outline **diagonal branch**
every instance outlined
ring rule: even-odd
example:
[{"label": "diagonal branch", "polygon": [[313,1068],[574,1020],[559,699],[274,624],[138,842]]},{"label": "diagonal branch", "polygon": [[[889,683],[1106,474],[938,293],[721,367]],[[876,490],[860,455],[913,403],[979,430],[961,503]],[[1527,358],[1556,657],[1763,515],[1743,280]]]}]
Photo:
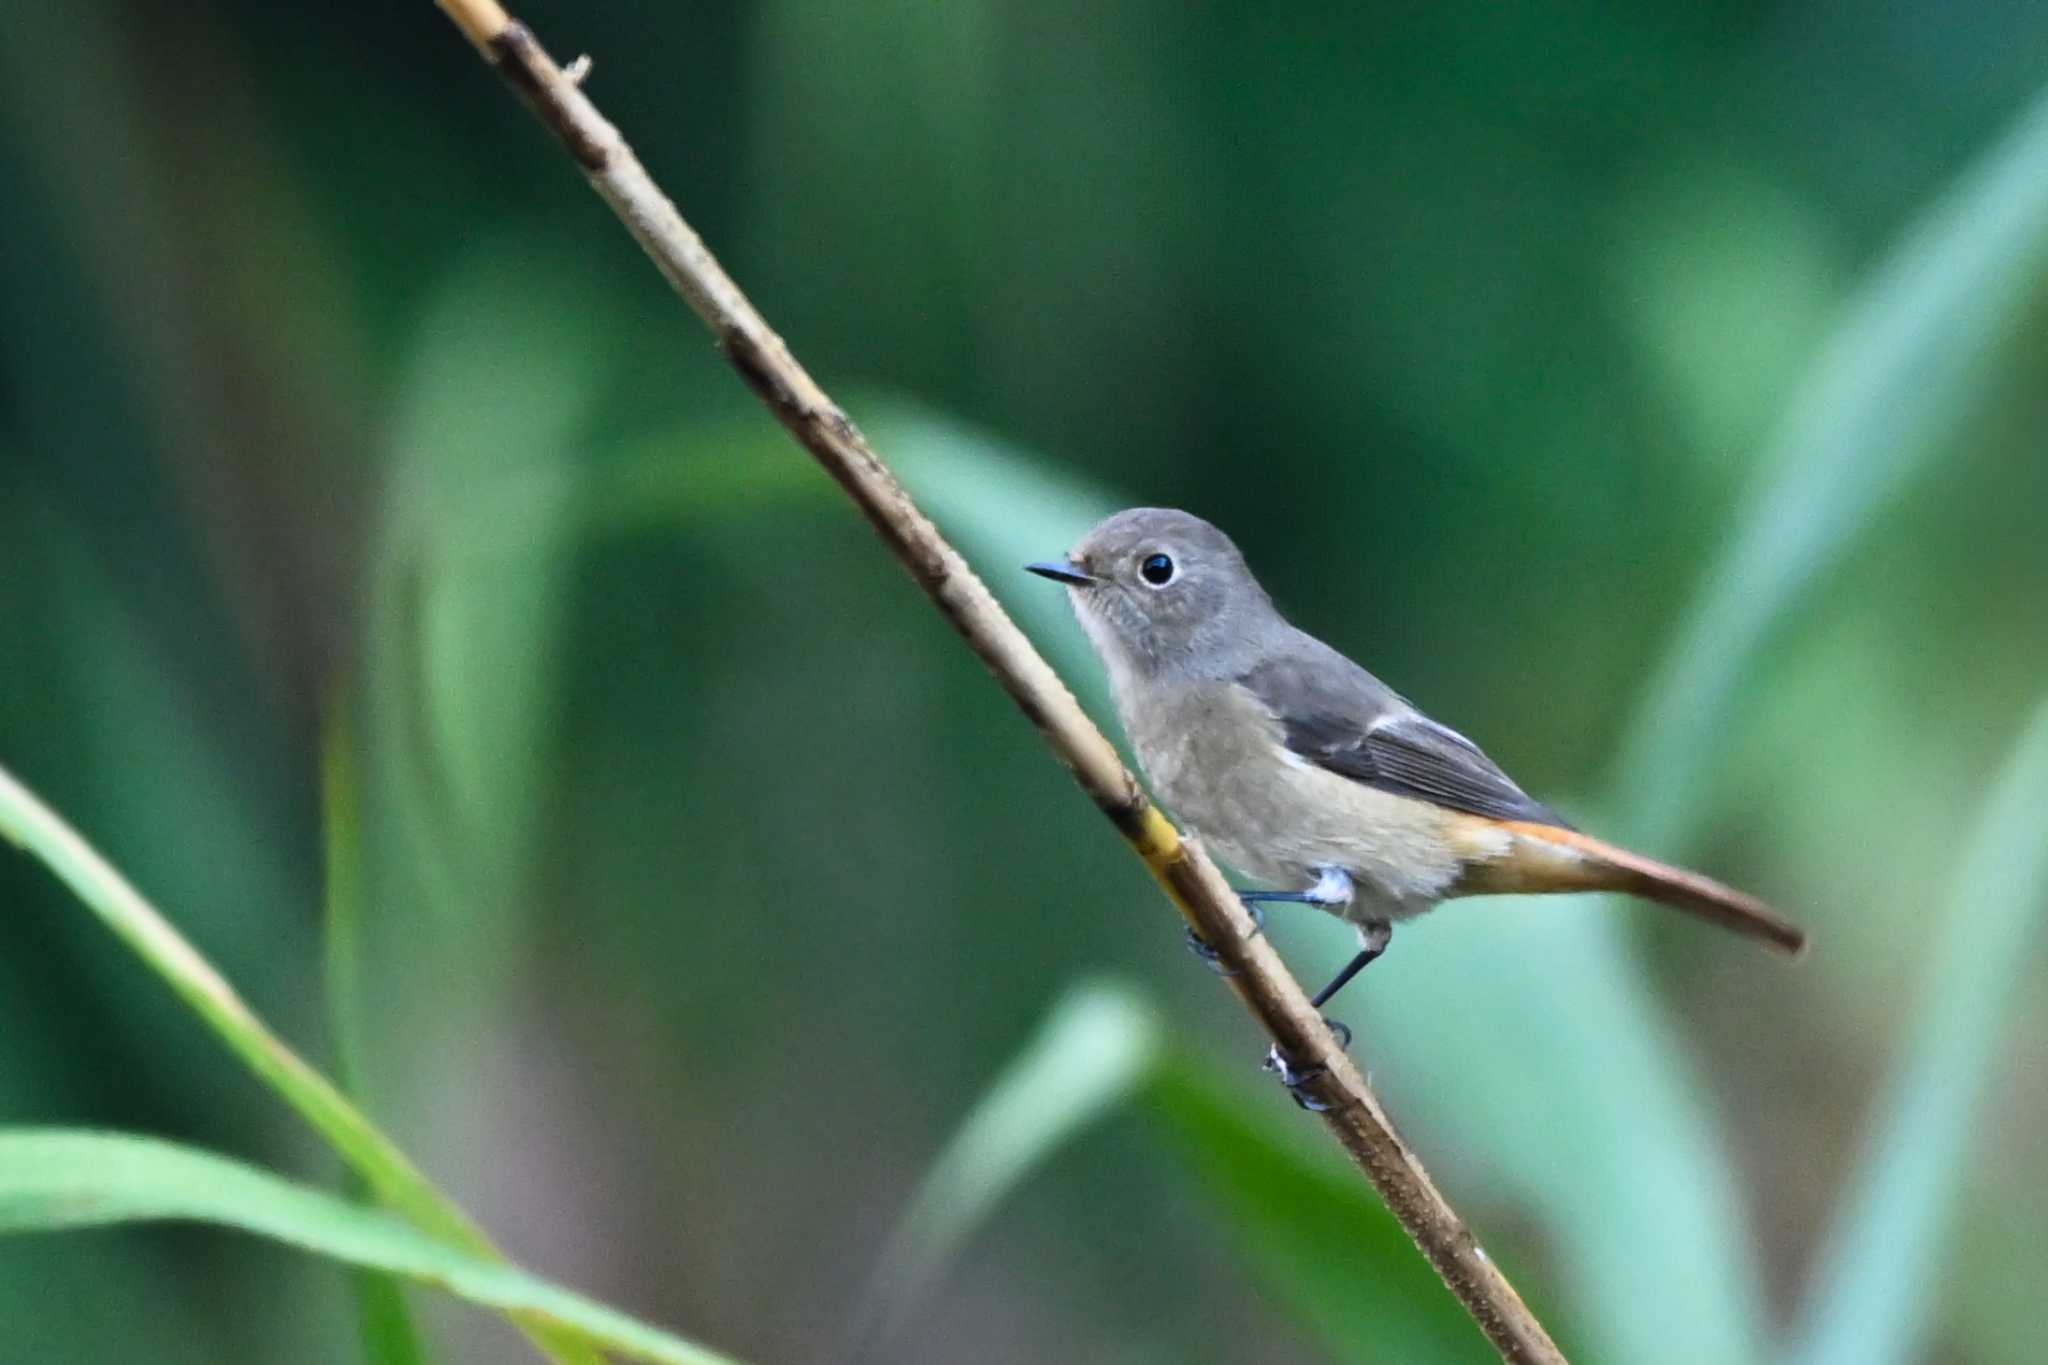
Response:
[{"label": "diagonal branch", "polygon": [[809,376],[656,185],[618,132],[579,90],[580,72],[560,69],[529,32],[492,0],[436,0],[558,139],[675,289],[713,332],[734,369],[852,499],[911,575],[1019,706],[1090,797],[1146,863],[1187,920],[1238,974],[1228,979],[1253,1014],[1295,1066],[1321,1073],[1308,1084],[1330,1129],[1505,1360],[1535,1364],[1564,1360],[1546,1332],[1433,1184],[1357,1070],[1209,858],[1151,805],[1115,750],[961,557],[922,513],[852,423]]}]

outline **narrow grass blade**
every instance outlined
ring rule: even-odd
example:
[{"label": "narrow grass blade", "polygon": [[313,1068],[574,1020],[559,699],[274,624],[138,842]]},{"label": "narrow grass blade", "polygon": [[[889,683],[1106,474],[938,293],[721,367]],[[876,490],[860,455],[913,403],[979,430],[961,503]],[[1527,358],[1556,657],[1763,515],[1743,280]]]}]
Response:
[{"label": "narrow grass blade", "polygon": [[1933,936],[1925,992],[1913,1015],[1907,1052],[1876,1110],[1878,1130],[1830,1235],[1816,1291],[1788,1359],[1798,1365],[1885,1365],[1917,1359],[1930,1315],[1940,1299],[1937,1261],[1984,1093],[2008,1059],[2000,1049],[2020,980],[2033,961],[2029,950],[2048,907],[2048,706],[2041,707],[2022,738],[1985,809],[1954,884],[1957,890]]},{"label": "narrow grass blade", "polygon": [[359,1267],[353,1274],[357,1326],[366,1365],[426,1365],[429,1359],[396,1273]]},{"label": "narrow grass blade", "polygon": [[58,1230],[157,1220],[199,1220],[266,1236],[350,1264],[429,1284],[504,1314],[537,1334],[580,1342],[660,1365],[735,1365],[727,1358],[510,1266],[448,1245],[385,1213],[365,1208],[222,1156],[149,1138],[111,1133],[56,1129],[0,1129],[0,1233]]},{"label": "narrow grass blade", "polygon": [[1076,987],[1058,1003],[1040,1031],[976,1104],[924,1179],[883,1253],[853,1336],[857,1358],[880,1347],[952,1257],[1005,1199],[1058,1149],[1143,1085],[1159,1050],[1158,1023],[1151,1010],[1124,987],[1097,983]]},{"label": "narrow grass blade", "polygon": [[[352,736],[345,705],[335,702],[328,714],[322,749],[322,825],[325,883],[323,923],[324,993],[336,1074],[345,1093],[361,1101],[364,1085],[358,994],[361,841]],[[426,1365],[427,1355],[396,1276],[360,1267],[352,1272],[360,1336],[367,1365]],[[367,1200],[371,1191],[353,1170],[347,1176],[351,1196]]]},{"label": "narrow grass blade", "polygon": [[[486,1257],[498,1255],[488,1240],[458,1208],[430,1184],[406,1156],[326,1079],[293,1051],[254,1015],[231,986],[136,889],[73,829],[6,771],[0,768],[0,834],[40,860],[169,986],[265,1083],[299,1113],[388,1206],[437,1239]],[[554,1341],[541,1326],[534,1340],[552,1359],[586,1365],[602,1359],[578,1340]]]}]

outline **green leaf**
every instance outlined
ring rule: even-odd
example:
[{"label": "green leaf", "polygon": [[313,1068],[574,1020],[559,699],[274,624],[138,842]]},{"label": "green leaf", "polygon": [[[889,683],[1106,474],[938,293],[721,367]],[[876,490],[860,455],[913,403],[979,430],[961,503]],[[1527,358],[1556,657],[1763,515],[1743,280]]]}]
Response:
[{"label": "green leaf", "polygon": [[[1763,1349],[1761,1285],[1741,1215],[1742,1193],[1701,1085],[1628,943],[1625,902],[1548,896],[1534,902],[1466,901],[1397,932],[1401,966],[1343,1001],[1344,1016],[1360,1026],[1354,1052],[1371,1067],[1384,1098],[1452,1182],[1488,1190],[1497,1202],[1527,1209],[1555,1254],[1554,1268],[1594,1359],[1721,1365],[1760,1358]],[[1352,947],[1341,925],[1300,925],[1337,960]]]},{"label": "green leaf", "polygon": [[1057,665],[1077,694],[1100,716],[1109,699],[1101,668],[1076,626],[1064,592],[1022,570],[1024,563],[1061,556],[1096,521],[1127,504],[1102,486],[1049,470],[1046,463],[982,433],[903,402],[882,402],[867,426],[915,499],[985,577],[991,591]]},{"label": "green leaf", "polygon": [[2032,968],[2031,942],[2048,907],[2048,704],[2035,714],[1980,817],[1943,920],[1925,938],[1932,957],[1904,1056],[1876,1109],[1878,1131],[1837,1216],[1811,1301],[1788,1359],[1799,1365],[1883,1365],[1917,1359],[1938,1294],[1937,1260],[1985,1091],[2008,1060],[2001,1048],[2022,976]]},{"label": "green leaf", "polygon": [[[5,770],[0,767],[0,834],[42,861],[94,913],[265,1083],[301,1115],[384,1202],[418,1226],[447,1243],[487,1257],[499,1254],[465,1214],[435,1188],[395,1144],[325,1078],[288,1047],[248,1007],[229,984],[128,881],[76,832]],[[577,1341],[551,1341],[543,1324],[534,1340],[551,1358],[580,1365],[597,1359]]]},{"label": "green leaf", "polygon": [[973,1107],[922,1183],[882,1254],[855,1335],[855,1358],[881,1358],[894,1330],[933,1287],[947,1264],[1025,1180],[1114,1106],[1138,1099],[1215,1195],[1232,1225],[1231,1247],[1243,1253],[1275,1295],[1289,1301],[1338,1353],[1357,1360],[1453,1359],[1483,1348],[1468,1318],[1358,1172],[1327,1156],[1318,1134],[1312,1157],[1298,1152],[1278,1118],[1283,1111],[1237,1101],[1203,1078],[1196,1062],[1165,1048],[1157,1012],[1125,986],[1088,982],[1065,994],[1034,1037]]},{"label": "green leaf", "polygon": [[447,1245],[381,1211],[369,1210],[222,1156],[145,1137],[63,1129],[0,1130],[0,1233],[59,1230],[161,1220],[194,1220],[214,1223],[286,1242],[345,1263],[406,1277],[496,1310],[538,1333],[566,1338],[660,1365],[732,1365],[731,1359],[669,1334],[525,1272]]},{"label": "green leaf", "polygon": [[1056,1152],[1143,1084],[1159,1053],[1159,1028],[1154,1013],[1126,988],[1105,982],[1075,986],[1058,1003],[1038,1033],[970,1111],[921,1184],[882,1253],[852,1337],[866,1351],[882,1345],[965,1242],[980,1228],[1004,1199]]},{"label": "green leaf", "polygon": [[1265,1284],[1343,1359],[1365,1362],[1475,1359],[1486,1351],[1478,1330],[1359,1172],[1333,1157],[1319,1132],[1306,1152],[1298,1142],[1286,1142],[1266,1107],[1229,1094],[1186,1061],[1163,1066],[1150,1091],[1150,1113],[1232,1220],[1233,1246],[1252,1264]]},{"label": "green leaf", "polygon": [[[474,253],[446,280],[425,309],[393,422],[392,467],[373,575],[366,677],[371,687],[370,731],[380,757],[400,779],[379,792],[394,805],[394,828],[413,838],[430,910],[506,908],[523,884],[548,756],[546,742],[559,667],[559,617],[568,584],[579,471],[570,454],[592,404],[602,363],[579,300],[528,242],[512,237]],[[472,951],[500,948],[501,914],[468,920]]]},{"label": "green leaf", "polygon": [[[1720,1362],[1760,1359],[1766,1349],[1763,1297],[1737,1177],[1694,1069],[1632,960],[1621,905],[1593,897],[1514,907],[1462,906],[1409,932],[1406,969],[1377,982],[1358,1008],[1369,1015],[1362,1037],[1397,1106],[1417,1114],[1426,1132],[1467,1143],[1541,1215],[1601,1358]],[[1812,588],[1920,473],[1969,408],[2048,259],[2048,104],[2039,105],[1912,229],[1855,300],[1803,383],[1737,531],[1652,686],[1626,745],[1610,821],[1589,821],[1660,853],[1673,854],[1697,812],[1707,762],[1763,647],[1810,600]],[[1427,1085],[1432,1074],[1456,1074],[1459,1085]]]},{"label": "green leaf", "polygon": [[403,1285],[393,1273],[361,1268],[352,1274],[359,1337],[367,1365],[425,1365],[429,1358],[405,1298]]},{"label": "green leaf", "polygon": [[1635,836],[1652,845],[1668,844],[1680,832],[1757,653],[1852,542],[1924,473],[1998,371],[1991,359],[2039,292],[2048,257],[2048,93],[1911,228],[1857,294],[1797,392],[1762,465],[1761,477],[1729,543],[1651,685],[1626,747],[1617,808],[1630,811]]}]

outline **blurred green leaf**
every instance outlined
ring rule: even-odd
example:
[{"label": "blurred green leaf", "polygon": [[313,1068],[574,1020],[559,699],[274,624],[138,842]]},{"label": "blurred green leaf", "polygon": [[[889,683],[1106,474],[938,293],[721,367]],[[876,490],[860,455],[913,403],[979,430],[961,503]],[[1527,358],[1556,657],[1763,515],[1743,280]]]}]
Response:
[{"label": "blurred green leaf", "polygon": [[1823,208],[1761,164],[1729,159],[1734,149],[1717,142],[1706,154],[1676,154],[1652,171],[1622,247],[1611,259],[1624,316],[1639,337],[1640,353],[1657,371],[1675,423],[1707,466],[1701,473],[1717,483],[1754,456],[1753,446],[1778,416],[1795,380],[1840,310],[1844,264]]},{"label": "blurred green leaf", "polygon": [[351,1275],[356,1302],[358,1331],[364,1359],[370,1365],[425,1365],[429,1358],[404,1296],[403,1287],[394,1273],[360,1267]]},{"label": "blurred green leaf", "polygon": [[1874,1113],[1878,1131],[1839,1211],[1790,1360],[1801,1365],[1889,1365],[1918,1358],[1930,1317],[1941,1299],[1938,1259],[1985,1091],[2009,1060],[2001,1048],[2019,985],[2035,961],[2031,952],[2042,915],[2048,912],[2048,706],[2040,708],[2017,746],[1982,814],[1958,873],[1945,919],[1925,936],[1929,962],[1923,997],[1912,1016],[1907,1051]]},{"label": "blurred green leaf", "polygon": [[1005,1199],[1052,1155],[1143,1084],[1159,1052],[1158,1022],[1152,1010],[1122,985],[1091,982],[1074,988],[1061,998],[1040,1030],[977,1102],[927,1174],[883,1250],[853,1337],[861,1351],[881,1346],[963,1244]]},{"label": "blurred green leaf", "polygon": [[[148,868],[154,885],[194,901],[193,932],[219,944],[223,962],[258,986],[259,997],[291,1025],[316,1022],[317,1009],[268,983],[293,978],[305,965],[304,942],[287,918],[261,910],[302,895],[290,852],[301,831],[294,812],[297,776],[251,753],[267,736],[260,706],[230,732],[195,722],[195,711],[209,705],[206,688],[193,682],[143,608],[123,599],[122,586],[70,522],[36,497],[27,500],[35,537],[37,570],[21,576],[42,596],[52,634],[8,661],[7,690],[24,703],[41,694],[45,712],[24,718],[21,743],[4,757],[91,804],[96,836],[134,865]],[[116,974],[80,983],[79,1003],[96,1000],[127,1027],[155,1066],[189,1074],[186,1039],[166,1036],[153,1010],[131,1015]],[[200,1103],[218,1099],[206,1078],[187,1074],[177,1087]]]},{"label": "blurred green leaf", "polygon": [[1231,1219],[1231,1246],[1252,1264],[1268,1288],[1343,1359],[1362,1362],[1482,1359],[1490,1354],[1473,1323],[1358,1171],[1327,1156],[1320,1132],[1312,1155],[1279,1138],[1282,1128],[1265,1105],[1250,1105],[1205,1079],[1191,1059],[1176,1058],[1160,1069],[1149,1091],[1148,1109]]},{"label": "blurred green leaf", "polygon": [[1034,457],[962,424],[899,401],[883,401],[863,421],[916,500],[976,568],[1005,609],[1025,626],[1036,644],[1054,660],[1071,687],[1100,714],[1108,696],[1099,665],[1076,626],[1064,592],[1022,570],[1024,563],[1062,556],[1097,521],[1127,504],[1108,489],[1057,471],[1043,457]]},{"label": "blurred green leaf", "polygon": [[[0,768],[0,834],[40,860],[150,968],[271,1089],[295,1109],[387,1204],[418,1226],[450,1244],[489,1258],[499,1254],[460,1209],[439,1192],[383,1132],[258,1019],[224,978],[137,890],[74,830],[4,770]],[[553,1340],[544,1324],[536,1328],[536,1346],[563,1362],[588,1362],[592,1357],[578,1342]]]},{"label": "blurred green leaf", "polygon": [[[359,992],[361,834],[352,732],[344,704],[337,702],[327,718],[322,748],[322,819],[325,883],[323,918],[324,991],[336,1074],[343,1093],[360,1103],[364,1098]],[[360,1267],[351,1273],[357,1304],[360,1339],[369,1365],[425,1365],[426,1353],[395,1276]],[[370,1187],[352,1170],[346,1176],[352,1197],[368,1199]]]},{"label": "blurred green leaf", "polygon": [[780,427],[763,414],[749,413],[745,417],[722,421],[696,421],[630,443],[591,469],[582,494],[582,535],[591,540],[717,524],[750,513],[801,502],[828,506],[834,494],[830,483]]},{"label": "blurred green leaf", "polygon": [[556,682],[559,612],[570,569],[578,470],[569,457],[592,404],[602,359],[578,299],[533,244],[514,237],[475,252],[447,279],[425,309],[392,428],[392,466],[374,575],[365,675],[370,683],[369,735],[393,781],[381,794],[395,804],[393,826],[414,840],[420,884],[434,909],[492,907],[492,916],[470,916],[471,949],[491,946],[529,866]]},{"label": "blurred green leaf", "polygon": [[863,1354],[879,1359],[895,1327],[912,1311],[960,1249],[1026,1179],[1115,1105],[1138,1099],[1216,1197],[1230,1224],[1229,1245],[1247,1259],[1266,1285],[1346,1359],[1452,1359],[1485,1353],[1468,1318],[1358,1172],[1326,1156],[1318,1138],[1312,1157],[1281,1136],[1293,1110],[1251,1108],[1204,1079],[1199,1061],[1166,1050],[1153,1008],[1123,986],[1089,982],[1064,994],[1039,1031],[972,1109],[918,1189],[883,1253],[854,1336]]},{"label": "blurred green leaf", "polygon": [[[1616,903],[1578,897],[1508,910],[1463,908],[1408,935],[1429,959],[1373,984],[1370,1047],[1387,1059],[1397,1103],[1413,1103],[1433,1131],[1474,1143],[1537,1209],[1558,1246],[1601,1358],[1722,1362],[1758,1359],[1764,1351],[1762,1292],[1736,1176],[1692,1067],[1631,962]],[[1696,810],[1707,759],[1762,645],[1925,464],[1992,372],[1987,353],[2010,331],[2048,253],[2048,105],[2041,105],[1911,232],[1854,303],[1796,400],[1750,509],[1647,696],[1627,746],[1611,822],[1596,822],[1668,854]],[[1464,1084],[1407,1090],[1402,1073],[1427,1065],[1457,1071]],[[1457,979],[1457,997],[1446,1002],[1437,983]],[[1429,1020],[1426,1040],[1408,1037],[1417,1020]],[[1548,1121],[1532,1128],[1520,1116],[1539,1111]]]},{"label": "blurred green leaf", "polygon": [[[1371,1066],[1383,1096],[1451,1182],[1533,1214],[1594,1359],[1723,1365],[1760,1358],[1763,1345],[1760,1276],[1742,1214],[1742,1190],[1693,1066],[1628,944],[1624,901],[1549,897],[1524,903],[1490,900],[1459,903],[1397,933],[1400,970],[1370,981],[1344,1008],[1361,1025],[1356,1053]],[[1338,957],[1344,926],[1302,926]],[[1487,1213],[1466,1209],[1478,1227],[1489,1225]]]},{"label": "blurred green leaf", "polygon": [[1999,142],[1914,223],[1855,296],[1795,394],[1732,536],[1651,683],[1624,750],[1617,809],[1627,811],[1634,836],[1655,847],[1671,843],[1680,830],[1758,651],[1812,587],[1928,466],[1998,372],[1992,358],[2040,291],[2048,254],[2048,92],[2043,93]]},{"label": "blurred green leaf", "polygon": [[522,1271],[446,1245],[388,1214],[363,1208],[222,1156],[145,1137],[62,1129],[0,1129],[0,1233],[61,1230],[171,1219],[208,1221],[282,1241],[340,1261],[414,1279],[506,1314],[536,1332],[574,1339],[636,1359],[670,1365],[733,1365],[724,1357]]}]

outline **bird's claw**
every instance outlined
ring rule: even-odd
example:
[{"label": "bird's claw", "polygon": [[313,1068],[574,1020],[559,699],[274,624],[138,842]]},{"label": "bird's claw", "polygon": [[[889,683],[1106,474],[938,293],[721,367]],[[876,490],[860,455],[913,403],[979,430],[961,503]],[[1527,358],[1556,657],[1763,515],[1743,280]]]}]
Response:
[{"label": "bird's claw", "polygon": [[[1223,961],[1217,949],[1190,925],[1183,929],[1184,942],[1188,948],[1213,971],[1222,976],[1233,976],[1239,973]],[[1262,931],[1265,921],[1265,913],[1256,903],[1247,901],[1244,906],[1252,921],[1252,932],[1247,937],[1255,936]]]},{"label": "bird's claw", "polygon": [[1308,1087],[1328,1073],[1327,1069],[1319,1065],[1299,1069],[1276,1043],[1269,1050],[1262,1064],[1262,1069],[1275,1073],[1298,1107],[1311,1112],[1325,1112],[1331,1107]]},{"label": "bird's claw", "polygon": [[1186,946],[1193,953],[1212,971],[1222,976],[1233,976],[1237,974],[1236,969],[1224,962],[1218,950],[1192,927],[1184,927],[1183,935]]},{"label": "bird's claw", "polygon": [[[1326,1112],[1332,1107],[1309,1087],[1327,1074],[1327,1068],[1320,1065],[1299,1068],[1276,1043],[1271,1047],[1262,1063],[1262,1069],[1275,1073],[1298,1107],[1311,1112]],[[1349,1047],[1353,1037],[1352,1030],[1341,1021],[1325,1018],[1323,1022],[1337,1038],[1340,1049]]]}]

